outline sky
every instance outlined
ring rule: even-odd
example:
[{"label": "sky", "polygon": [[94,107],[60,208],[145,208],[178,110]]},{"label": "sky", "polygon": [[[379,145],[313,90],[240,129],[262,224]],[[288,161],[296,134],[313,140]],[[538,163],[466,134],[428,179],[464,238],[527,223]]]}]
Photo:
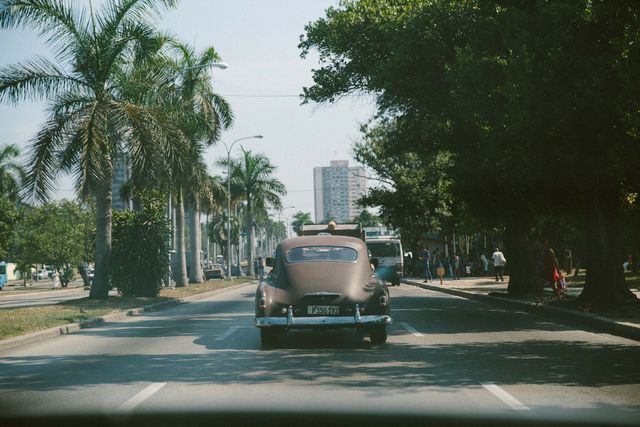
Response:
[{"label": "sky", "polygon": [[[265,137],[238,142],[232,149],[232,158],[240,155],[240,146],[266,155],[277,168],[276,175],[286,185],[288,193],[283,199],[282,220],[300,210],[314,214],[313,182],[313,167],[328,166],[331,160],[349,160],[351,166],[356,164],[352,157],[352,145],[359,137],[359,126],[374,114],[374,101],[368,97],[351,97],[334,104],[301,104],[300,96],[303,87],[313,84],[311,70],[319,66],[315,52],[302,60],[297,46],[306,24],[324,16],[328,7],[338,5],[336,0],[182,0],[177,9],[164,12],[157,23],[158,27],[195,46],[198,51],[213,46],[228,66],[226,70],[214,69],[210,72],[215,90],[230,102],[235,116],[235,126],[223,133],[222,140],[229,145],[239,138],[259,134]],[[0,103],[0,145],[15,143],[26,152],[31,139],[45,119],[46,102],[26,102],[15,106]],[[30,58],[37,54],[51,57],[49,50],[34,30],[0,30],[0,68]],[[207,149],[206,160],[212,174],[221,174],[222,170],[215,165],[216,160],[226,156],[226,149],[219,143]],[[55,198],[74,198],[73,185],[69,177],[62,177]],[[89,1],[71,0],[74,5],[87,5]],[[94,9],[98,9],[103,0],[93,0]]]}]

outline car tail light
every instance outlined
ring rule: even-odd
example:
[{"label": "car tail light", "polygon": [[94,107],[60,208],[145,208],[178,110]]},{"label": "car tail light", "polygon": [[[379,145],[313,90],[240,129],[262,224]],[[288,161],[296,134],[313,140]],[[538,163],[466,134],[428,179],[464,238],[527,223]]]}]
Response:
[{"label": "car tail light", "polygon": [[380,306],[386,306],[388,301],[387,298],[387,296],[383,294],[379,298],[379,302]]},{"label": "car tail light", "polygon": [[265,296],[263,296],[259,299],[259,303],[258,305],[260,309],[265,309],[267,304]]}]

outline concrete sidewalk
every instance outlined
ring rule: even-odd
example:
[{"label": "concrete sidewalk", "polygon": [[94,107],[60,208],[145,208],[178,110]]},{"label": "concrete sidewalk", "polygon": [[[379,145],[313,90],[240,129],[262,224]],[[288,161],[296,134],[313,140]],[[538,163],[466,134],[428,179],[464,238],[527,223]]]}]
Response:
[{"label": "concrete sidewalk", "polygon": [[[456,280],[444,279],[441,286],[439,279],[434,280],[427,283],[421,278],[405,278],[402,282],[429,290],[441,292],[511,309],[518,309],[550,319],[580,327],[640,341],[640,318],[615,319],[599,314],[590,313],[559,306],[555,302],[555,298],[550,296],[549,289],[545,293],[545,300],[543,304],[536,304],[535,298],[511,298],[506,296],[509,277],[505,276],[505,282],[497,282],[491,277],[467,277]],[[565,294],[570,298],[577,298],[582,291],[582,287],[569,287]],[[636,295],[640,296],[640,292],[635,291]]]}]

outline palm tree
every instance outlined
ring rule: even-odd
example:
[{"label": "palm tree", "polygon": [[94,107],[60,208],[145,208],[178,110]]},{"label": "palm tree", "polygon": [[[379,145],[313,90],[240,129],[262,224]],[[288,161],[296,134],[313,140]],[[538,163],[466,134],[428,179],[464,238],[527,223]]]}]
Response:
[{"label": "palm tree", "polygon": [[40,56],[25,62],[0,69],[0,101],[19,102],[26,99],[45,98],[50,101],[49,116],[33,141],[30,166],[25,182],[25,195],[32,199],[47,200],[59,171],[70,173],[74,176],[78,194],[83,199],[96,198],[96,264],[94,281],[90,294],[91,298],[107,298],[109,286],[109,266],[111,251],[111,187],[114,158],[126,152],[130,155],[133,175],[145,174],[152,177],[163,172],[155,169],[160,163],[151,160],[164,151],[163,146],[167,141],[163,130],[172,127],[143,103],[134,103],[122,96],[118,80],[125,70],[154,56],[162,45],[164,38],[159,36],[148,21],[148,17],[157,17],[161,9],[175,6],[176,0],[109,0],[97,14],[92,9],[75,10],[69,3],[53,0],[0,0],[0,27],[7,28],[26,26],[37,29],[52,47],[57,62]]},{"label": "palm tree", "polygon": [[[285,186],[273,175],[276,169],[270,162],[268,158],[261,154],[254,154],[249,150],[243,150],[241,158],[237,160],[231,160],[231,174],[230,179],[240,186],[246,205],[245,227],[250,248],[248,252],[248,263],[249,275],[253,275],[253,259],[255,255],[254,225],[254,218],[253,214],[256,207],[271,207],[275,209],[282,209],[281,196],[287,195]],[[227,158],[218,161],[221,166],[227,167]]]},{"label": "palm tree", "polygon": [[[224,184],[221,177],[217,176],[207,176],[204,186],[197,201],[197,206],[204,211],[207,218],[207,225],[209,216],[212,213],[221,211],[226,199],[226,194]],[[195,222],[194,227],[198,226],[198,232],[191,232],[191,248],[196,247],[199,249],[202,245],[200,239],[201,233],[199,217]],[[206,234],[208,241],[210,241],[208,230],[207,229]],[[211,256],[208,252],[207,257]]]},{"label": "palm tree", "polygon": [[301,229],[302,225],[307,224],[312,224],[311,215],[309,212],[298,211],[293,217],[292,226],[293,229],[296,234],[299,234]]},{"label": "palm tree", "polygon": [[15,145],[11,144],[3,146],[0,150],[0,197],[5,198],[14,203],[18,200],[19,192],[24,176],[24,170],[16,161],[20,154],[20,149]]},{"label": "palm tree", "polygon": [[179,43],[172,43],[178,58],[166,61],[164,65],[178,73],[180,78],[175,81],[175,90],[180,100],[182,118],[179,128],[188,140],[188,147],[183,148],[181,157],[171,164],[171,185],[176,195],[176,236],[177,246],[176,286],[187,286],[186,262],[184,238],[185,232],[185,203],[188,212],[191,241],[191,259],[189,282],[201,282],[203,277],[199,257],[201,244],[200,221],[200,202],[217,193],[212,188],[203,155],[204,149],[219,139],[221,131],[232,125],[233,117],[229,103],[213,91],[207,72],[221,59],[211,46],[198,55],[190,46]]}]

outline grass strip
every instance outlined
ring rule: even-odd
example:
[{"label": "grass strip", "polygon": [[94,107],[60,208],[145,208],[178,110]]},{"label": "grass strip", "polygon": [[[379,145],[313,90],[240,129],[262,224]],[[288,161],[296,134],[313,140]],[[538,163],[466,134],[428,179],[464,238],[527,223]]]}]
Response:
[{"label": "grass strip", "polygon": [[75,322],[157,303],[198,294],[250,282],[250,279],[235,279],[231,281],[220,280],[210,281],[200,284],[192,284],[183,288],[163,288],[157,297],[134,298],[130,297],[110,296],[105,300],[91,300],[87,297],[50,305],[4,309],[0,310],[0,339],[5,339]]}]

